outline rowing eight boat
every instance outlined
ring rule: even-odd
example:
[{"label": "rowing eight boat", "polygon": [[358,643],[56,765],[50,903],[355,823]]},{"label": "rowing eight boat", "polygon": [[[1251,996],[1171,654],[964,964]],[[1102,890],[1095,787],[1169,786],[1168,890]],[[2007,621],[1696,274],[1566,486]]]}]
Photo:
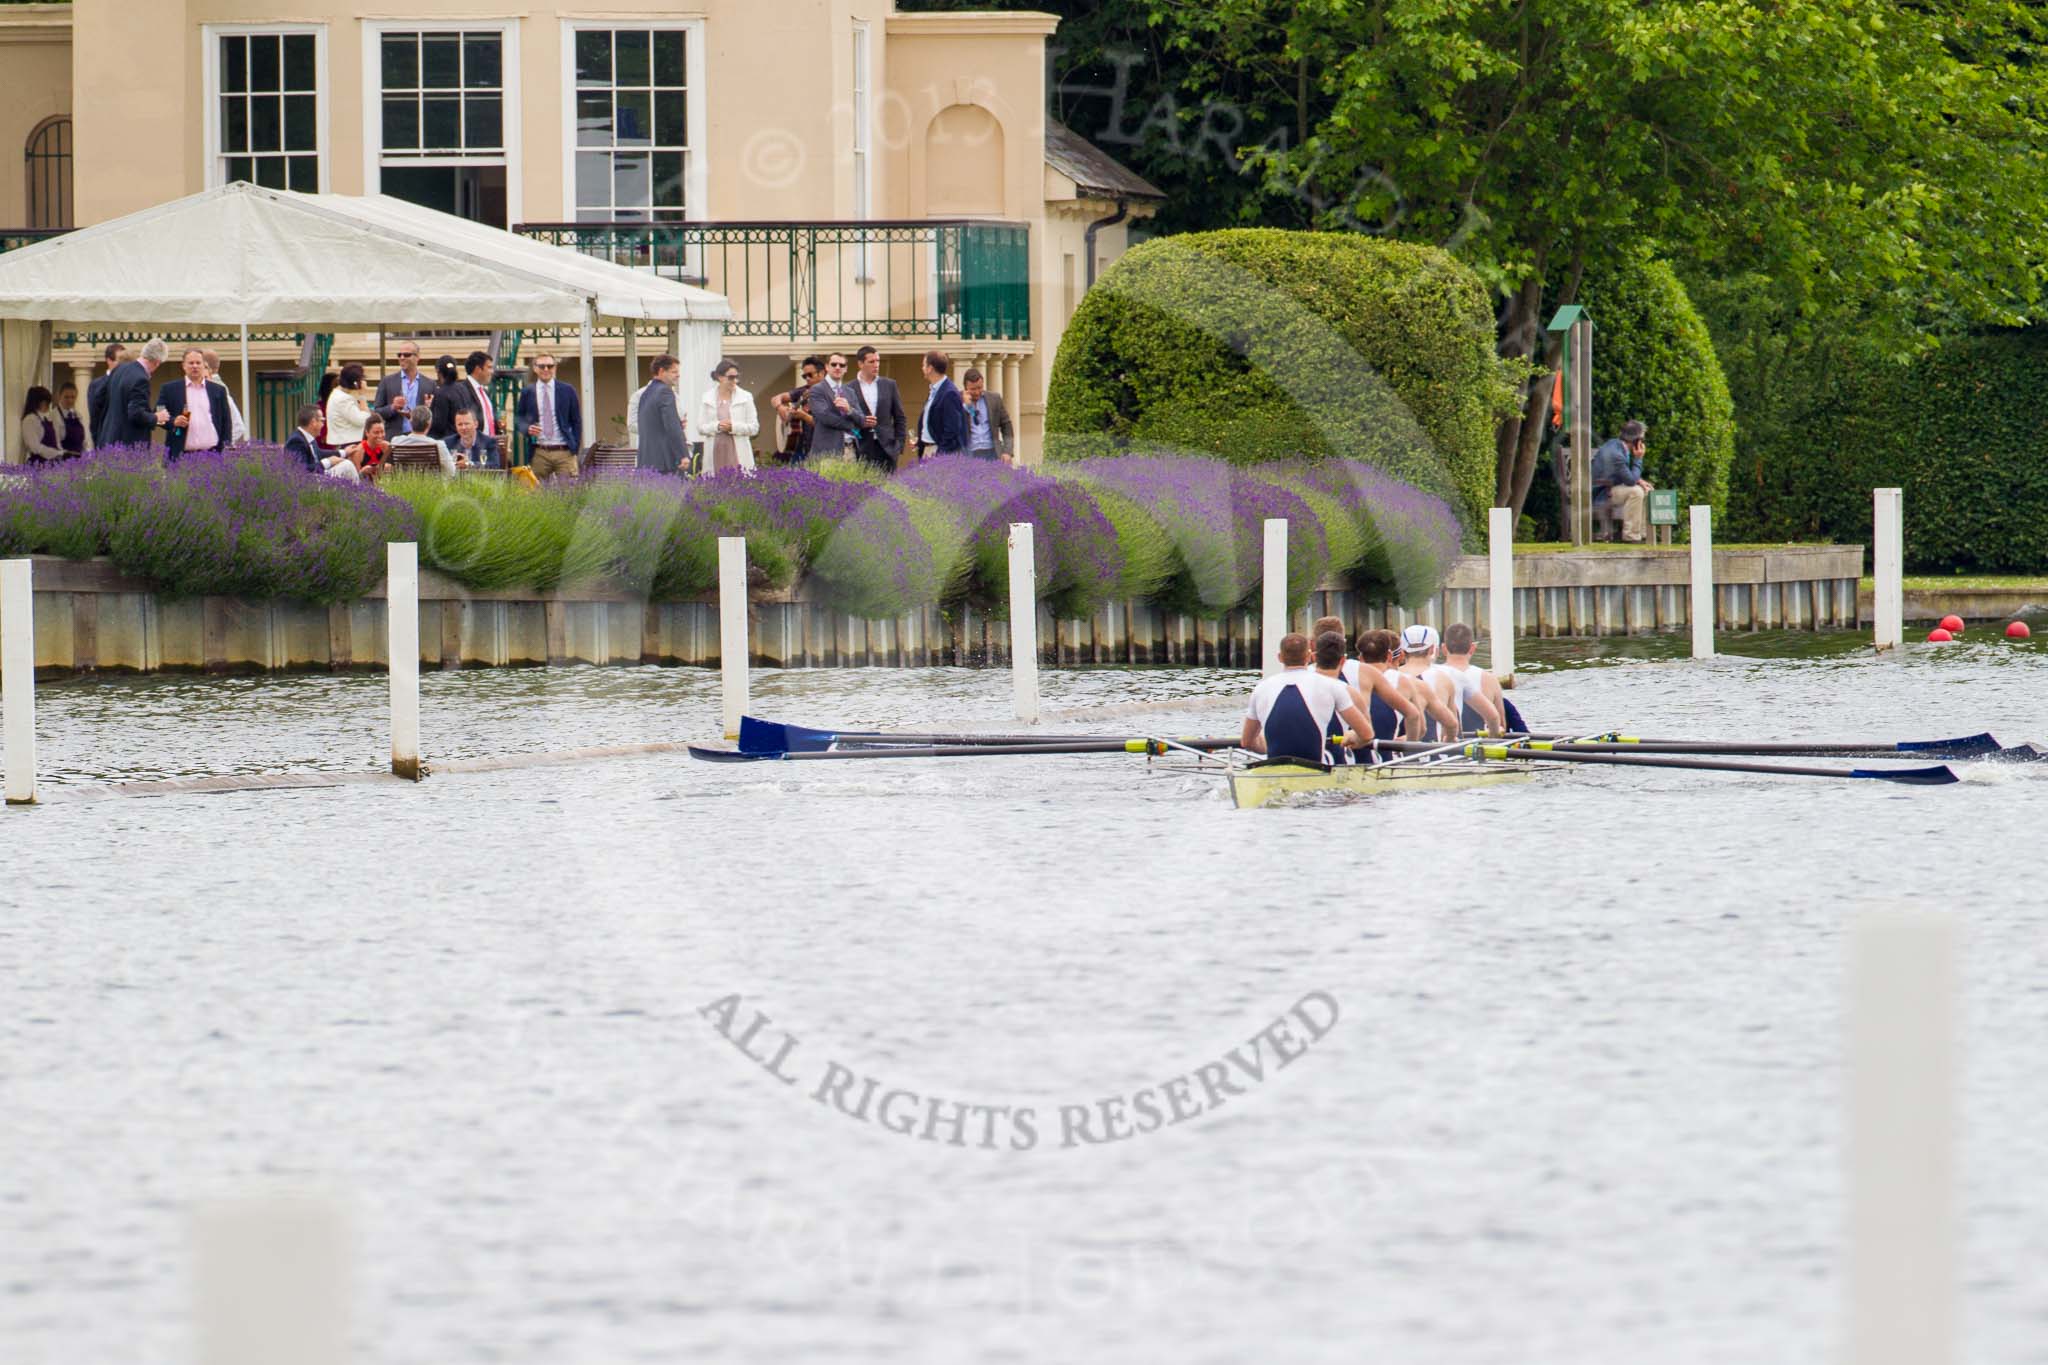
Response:
[{"label": "rowing eight boat", "polygon": [[1257,809],[1286,796],[1333,792],[1357,795],[1396,792],[1457,790],[1531,780],[1534,769],[1493,762],[1451,761],[1427,764],[1356,764],[1325,767],[1275,760],[1237,769],[1228,774],[1234,803],[1237,809]]}]

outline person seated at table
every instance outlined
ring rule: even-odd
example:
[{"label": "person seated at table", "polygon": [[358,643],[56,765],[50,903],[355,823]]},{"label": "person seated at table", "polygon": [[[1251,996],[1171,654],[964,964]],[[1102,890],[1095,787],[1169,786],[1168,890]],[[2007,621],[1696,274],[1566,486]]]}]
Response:
[{"label": "person seated at table", "polygon": [[454,413],[455,439],[447,446],[458,470],[502,468],[502,457],[495,439],[478,431],[477,413],[471,408],[463,408]]},{"label": "person seated at table", "polygon": [[42,385],[28,389],[20,426],[21,437],[28,462],[52,462],[66,458],[66,453],[59,443],[58,431],[50,414],[53,398],[51,391]]},{"label": "person seated at table", "polygon": [[384,440],[384,421],[373,413],[365,425],[363,439],[323,458],[322,462],[328,474],[351,482],[373,481],[382,473],[389,450]]},{"label": "person seated at table", "polygon": [[285,442],[284,451],[300,461],[310,473],[323,473],[324,462],[318,439],[323,423],[322,411],[317,403],[303,403],[296,412],[296,428]]},{"label": "person seated at table", "polygon": [[416,453],[435,455],[441,474],[451,477],[457,472],[455,462],[446,442],[430,434],[430,404],[421,407],[420,426],[390,442],[391,457],[396,468],[398,456]]}]

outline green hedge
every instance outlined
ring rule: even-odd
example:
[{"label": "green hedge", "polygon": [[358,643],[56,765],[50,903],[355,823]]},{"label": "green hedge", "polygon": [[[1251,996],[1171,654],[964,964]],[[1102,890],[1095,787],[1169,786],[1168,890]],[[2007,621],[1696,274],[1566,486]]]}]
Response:
[{"label": "green hedge", "polygon": [[1897,486],[1904,490],[1906,565],[1917,571],[2039,572],[2048,561],[2048,328],[1957,338],[1912,364],[1836,355],[1833,365],[1813,368],[1770,431],[1746,431],[1736,481],[1739,520],[1765,538],[1823,538],[1868,545],[1872,534],[1872,488]]},{"label": "green hedge", "polygon": [[1487,293],[1477,276],[1438,249],[1349,234],[1250,229],[1173,236],[1143,243],[1118,260],[1086,295],[1061,340],[1049,388],[1046,449],[1049,460],[1077,459],[1136,448],[1211,453],[1245,465],[1296,459],[1356,458],[1451,502],[1468,528],[1482,525],[1494,494],[1494,423],[1513,401],[1507,370],[1497,357],[1494,320]]},{"label": "green hedge", "polygon": [[1624,256],[1589,265],[1579,296],[1594,321],[1593,370],[1595,442],[1609,438],[1629,419],[1643,420],[1649,429],[1644,475],[1657,487],[1679,490],[1682,505],[1712,503],[1717,527],[1723,524],[1736,431],[1731,395],[1707,327],[1672,268],[1663,261]]}]

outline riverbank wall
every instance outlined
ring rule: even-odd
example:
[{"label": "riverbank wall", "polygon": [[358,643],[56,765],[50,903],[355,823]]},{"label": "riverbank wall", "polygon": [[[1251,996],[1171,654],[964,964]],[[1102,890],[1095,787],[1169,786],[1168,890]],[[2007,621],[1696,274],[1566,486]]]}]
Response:
[{"label": "riverbank wall", "polygon": [[[52,675],[106,671],[248,672],[382,668],[386,663],[386,603],[380,589],[352,602],[326,605],[220,597],[172,598],[120,573],[109,561],[36,557],[33,567],[37,672]],[[564,592],[474,591],[429,570],[420,582],[420,662],[428,667],[594,664],[717,665],[721,649],[715,599],[654,604],[601,586]],[[933,609],[887,621],[855,618],[810,601],[801,584],[791,590],[756,590],[751,596],[751,662],[769,667],[1001,665],[1008,661],[1008,627],[989,613],[971,608]],[[1688,629],[1689,557],[1683,549],[1519,554],[1515,563],[1517,636],[1553,637],[1637,634]],[[1715,552],[1718,630],[1853,629],[1866,617],[1856,594],[1863,553],[1859,546],[1792,546]],[[1256,611],[1207,618],[1168,613],[1142,602],[1118,602],[1085,620],[1040,618],[1041,657],[1050,666],[1101,664],[1256,667],[1260,624]],[[1437,596],[1410,610],[1333,584],[1315,592],[1296,622],[1333,614],[1359,629],[1466,621],[1484,634],[1490,614],[1486,559],[1466,557]]]}]

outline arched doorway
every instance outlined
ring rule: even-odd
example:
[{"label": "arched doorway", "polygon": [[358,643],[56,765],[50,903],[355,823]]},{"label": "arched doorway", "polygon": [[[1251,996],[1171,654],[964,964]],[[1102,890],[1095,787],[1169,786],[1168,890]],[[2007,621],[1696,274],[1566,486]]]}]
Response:
[{"label": "arched doorway", "polygon": [[72,123],[69,116],[59,115],[44,119],[29,135],[25,148],[27,226],[33,229],[67,229],[73,227],[73,170]]},{"label": "arched doorway", "polygon": [[926,131],[926,215],[933,217],[972,216],[1000,216],[1005,212],[1004,133],[995,116],[979,106],[960,104],[943,109],[933,120]]}]

